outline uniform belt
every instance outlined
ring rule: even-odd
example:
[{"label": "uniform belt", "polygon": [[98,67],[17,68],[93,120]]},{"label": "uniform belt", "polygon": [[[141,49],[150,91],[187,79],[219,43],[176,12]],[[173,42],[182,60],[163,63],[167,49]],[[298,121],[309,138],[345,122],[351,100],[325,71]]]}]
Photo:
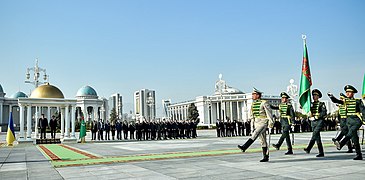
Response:
[{"label": "uniform belt", "polygon": [[340,116],[341,119],[343,119],[347,118],[347,116]]},{"label": "uniform belt", "polygon": [[361,120],[363,120],[361,115],[358,111],[357,113],[347,113],[347,116],[356,116]]},{"label": "uniform belt", "polygon": [[266,116],[255,116],[255,118],[266,119],[268,117]]}]

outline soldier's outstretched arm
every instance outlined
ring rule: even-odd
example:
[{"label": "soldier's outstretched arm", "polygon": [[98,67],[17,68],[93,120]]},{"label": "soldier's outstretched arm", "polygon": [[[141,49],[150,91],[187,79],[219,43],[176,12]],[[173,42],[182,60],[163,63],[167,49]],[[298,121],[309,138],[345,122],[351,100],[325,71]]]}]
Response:
[{"label": "soldier's outstretched arm", "polygon": [[332,93],[327,93],[327,94],[333,103],[335,103],[343,105],[344,103],[342,100],[338,99],[334,96],[333,95]]}]

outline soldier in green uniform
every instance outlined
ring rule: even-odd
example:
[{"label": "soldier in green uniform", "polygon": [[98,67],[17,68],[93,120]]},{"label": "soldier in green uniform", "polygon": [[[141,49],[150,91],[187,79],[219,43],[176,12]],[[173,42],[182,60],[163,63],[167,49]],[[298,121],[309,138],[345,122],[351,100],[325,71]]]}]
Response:
[{"label": "soldier in green uniform", "polygon": [[358,92],[354,87],[350,85],[347,85],[343,88],[346,92],[347,99],[343,100],[336,101],[336,103],[341,104],[346,106],[347,124],[348,128],[348,132],[345,136],[340,142],[336,141],[335,143],[339,151],[343,146],[347,144],[350,139],[351,139],[354,144],[355,149],[357,156],[353,159],[356,160],[363,160],[363,159],[359,142],[359,138],[357,132],[364,122],[363,123],[363,119],[365,116],[365,108],[363,103],[361,99],[356,99],[354,98],[354,94]]},{"label": "soldier in green uniform", "polygon": [[266,138],[266,132],[268,125],[271,129],[272,128],[274,123],[272,115],[272,111],[270,106],[267,101],[263,100],[261,100],[262,92],[261,92],[254,88],[252,95],[253,102],[251,108],[251,129],[253,130],[252,135],[247,141],[246,143],[242,145],[238,145],[238,148],[242,150],[242,152],[245,152],[250,145],[259,137],[260,139],[261,145],[263,152],[263,157],[264,157],[260,162],[269,162],[268,145]]},{"label": "soldier in green uniform", "polygon": [[[332,140],[335,144],[337,140],[337,144],[348,132],[347,121],[346,110],[346,106],[341,104],[339,104],[338,107],[339,107],[338,114],[338,118],[340,122],[340,131],[336,138],[332,138]],[[348,141],[347,146],[348,146],[348,150],[347,153],[353,153],[353,150],[351,141]],[[340,101],[332,95],[334,94],[328,93],[328,95],[333,103]],[[340,93],[340,100],[344,101],[347,97],[342,93]]]},{"label": "soldier in green uniform", "polygon": [[287,93],[283,92],[280,94],[281,98],[281,104],[280,102],[279,106],[273,106],[272,104],[271,108],[274,109],[279,110],[280,114],[280,121],[282,129],[282,134],[277,144],[272,144],[272,146],[278,150],[279,150],[285,138],[288,150],[285,154],[286,155],[288,155],[293,154],[291,142],[289,133],[291,125],[294,120],[295,116],[295,113],[293,107],[288,100],[289,100],[289,96]]},{"label": "soldier in green uniform", "polygon": [[320,132],[323,127],[324,123],[324,117],[326,116],[327,112],[324,102],[320,102],[318,99],[322,97],[322,93],[317,89],[312,90],[313,101],[311,104],[310,112],[309,115],[309,119],[311,122],[312,129],[313,131],[311,139],[309,142],[308,146],[304,149],[305,152],[309,154],[315,142],[317,143],[318,150],[319,154],[315,156],[318,157],[324,157],[324,153],[323,146],[321,140]]}]

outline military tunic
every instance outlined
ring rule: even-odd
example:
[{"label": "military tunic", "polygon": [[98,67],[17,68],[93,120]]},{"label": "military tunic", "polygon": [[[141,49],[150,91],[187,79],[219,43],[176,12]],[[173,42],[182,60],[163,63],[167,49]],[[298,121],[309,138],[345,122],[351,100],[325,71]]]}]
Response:
[{"label": "military tunic", "polygon": [[282,144],[285,139],[288,147],[288,151],[292,149],[289,132],[290,132],[290,128],[292,124],[293,121],[294,123],[295,113],[293,107],[290,103],[280,103],[279,106],[272,106],[272,109],[276,109],[279,110],[280,114],[280,120],[281,126],[283,130],[282,134],[277,144],[276,145],[278,148],[279,149]]},{"label": "military tunic", "polygon": [[260,100],[255,100],[252,105],[251,112],[251,130],[255,129],[252,134],[251,139],[255,141],[258,137],[260,138],[260,142],[262,147],[267,147],[266,132],[266,130],[268,126],[272,126],[274,123],[272,115],[272,110],[270,106],[267,101],[259,99]]},{"label": "military tunic", "polygon": [[308,148],[303,149],[308,153],[309,153],[313,146],[316,141],[319,153],[317,156],[318,157],[323,157],[324,154],[323,147],[321,140],[320,132],[323,127],[324,123],[324,119],[327,113],[326,107],[324,103],[325,102],[315,101],[311,103],[311,105],[309,119],[311,122],[312,130],[313,130],[311,139],[307,147]]},{"label": "military tunic", "polygon": [[351,139],[354,144],[356,152],[358,156],[362,156],[359,142],[359,138],[357,132],[360,127],[364,124],[365,110],[364,104],[363,104],[362,100],[353,98],[348,98],[343,101],[340,100],[335,102],[340,104],[345,105],[346,109],[347,122],[348,132],[345,136],[345,137],[340,143],[340,147],[342,147]]}]

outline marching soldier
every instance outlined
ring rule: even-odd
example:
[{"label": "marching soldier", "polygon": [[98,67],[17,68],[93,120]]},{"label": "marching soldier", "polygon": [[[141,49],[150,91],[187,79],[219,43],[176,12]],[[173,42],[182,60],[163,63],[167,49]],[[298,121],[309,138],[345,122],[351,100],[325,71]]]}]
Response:
[{"label": "marching soldier", "polygon": [[339,150],[351,139],[354,144],[355,149],[357,156],[353,159],[356,160],[363,160],[363,159],[359,142],[359,138],[357,132],[357,130],[361,127],[364,122],[363,123],[363,119],[365,116],[365,108],[363,103],[361,99],[356,99],[354,98],[354,94],[358,92],[354,87],[350,85],[346,85],[344,89],[346,92],[347,99],[337,101],[335,102],[346,106],[346,113],[347,119],[348,133],[344,136],[346,137],[339,142],[337,140],[335,143],[337,147],[338,151]]},{"label": "marching soldier", "polygon": [[324,157],[324,153],[323,146],[321,140],[320,132],[323,127],[324,123],[324,117],[326,116],[327,112],[324,102],[320,102],[318,99],[322,97],[322,93],[317,89],[312,90],[313,101],[311,105],[309,116],[309,120],[311,120],[311,124],[313,132],[312,135],[311,139],[308,145],[304,150],[305,152],[309,154],[315,142],[317,143],[319,154],[315,156],[317,157]]},{"label": "marching soldier", "polygon": [[[338,118],[340,122],[340,133],[336,136],[338,137],[332,138],[332,140],[335,143],[341,140],[348,132],[347,121],[346,110],[346,106],[344,105],[339,104],[338,107],[339,107]],[[347,153],[351,153],[353,152],[352,145],[351,141],[349,140],[347,144],[348,148],[348,149]],[[329,98],[330,96],[331,101],[335,103],[336,102],[339,100],[332,95],[334,94],[328,93]],[[340,93],[340,99],[343,101],[347,98],[343,93]]]},{"label": "marching soldier", "polygon": [[260,137],[261,147],[262,145],[263,154],[264,158],[259,162],[269,162],[268,146],[266,138],[266,130],[268,126],[272,129],[274,121],[273,123],[272,111],[270,106],[267,101],[263,100],[261,100],[262,92],[261,92],[254,88],[252,95],[253,103],[251,107],[251,120],[252,118],[251,125],[251,129],[255,131],[252,132],[252,136],[248,139],[246,143],[242,145],[238,145],[238,148],[242,150],[242,152],[245,152],[250,145],[259,137]]},{"label": "marching soldier", "polygon": [[295,113],[293,107],[289,102],[288,99],[289,99],[289,95],[287,93],[283,92],[280,94],[281,98],[281,104],[280,102],[279,106],[271,106],[272,110],[273,109],[279,110],[280,114],[280,121],[282,129],[282,134],[277,144],[273,144],[272,146],[278,150],[279,150],[285,138],[288,149],[288,150],[285,154],[285,155],[289,155],[293,154],[291,142],[289,133],[291,125],[294,120],[295,116]]}]

